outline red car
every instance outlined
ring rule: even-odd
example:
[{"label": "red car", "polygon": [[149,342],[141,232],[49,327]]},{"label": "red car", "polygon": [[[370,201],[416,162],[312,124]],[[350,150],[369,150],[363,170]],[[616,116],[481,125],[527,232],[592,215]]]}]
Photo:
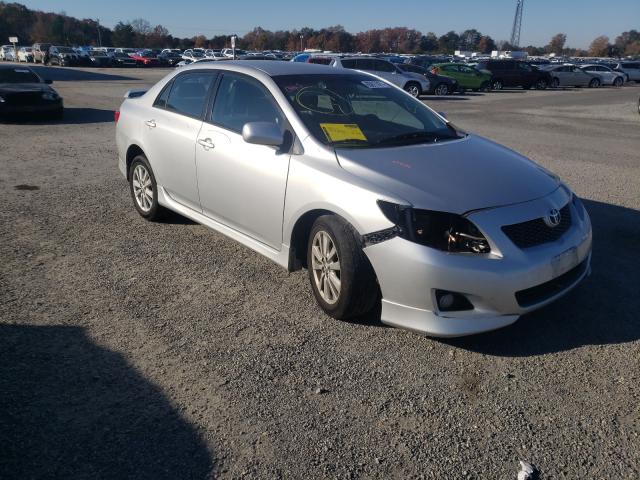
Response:
[{"label": "red car", "polygon": [[160,62],[154,54],[150,51],[144,51],[142,52],[137,52],[129,55],[136,61],[138,66],[145,66],[150,67],[159,66]]}]

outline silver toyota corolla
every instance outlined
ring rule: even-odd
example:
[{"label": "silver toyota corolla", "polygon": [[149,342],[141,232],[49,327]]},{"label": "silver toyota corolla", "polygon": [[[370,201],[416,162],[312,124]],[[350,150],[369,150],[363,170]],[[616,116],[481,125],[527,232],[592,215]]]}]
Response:
[{"label": "silver toyota corolla", "polygon": [[146,92],[129,92],[116,116],[119,168],[129,181],[135,209],[148,220],[158,220],[167,208],[231,237],[291,271],[307,267],[313,292],[321,308],[334,318],[345,319],[365,314],[382,301],[381,318],[385,323],[438,336],[460,336],[499,328],[515,322],[519,316],[558,299],[590,272],[592,234],[590,220],[580,200],[555,175],[514,152],[481,137],[463,132],[406,92],[384,80],[365,73],[310,64],[263,61],[234,61],[190,66],[170,74]]}]

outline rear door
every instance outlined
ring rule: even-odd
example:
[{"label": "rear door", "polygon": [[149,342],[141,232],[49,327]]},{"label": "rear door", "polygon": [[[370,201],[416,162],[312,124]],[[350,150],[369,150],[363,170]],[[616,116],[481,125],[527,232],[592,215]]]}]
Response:
[{"label": "rear door", "polygon": [[198,185],[203,213],[207,216],[268,246],[280,251],[282,244],[282,226],[286,186],[290,155],[289,149],[246,143],[242,136],[242,127],[249,122],[274,122],[283,132],[291,131],[276,101],[266,87],[255,79],[235,72],[224,72],[218,86],[212,111],[207,117],[198,136],[196,151],[196,162],[198,173]]},{"label": "rear door", "polygon": [[201,128],[206,105],[217,76],[216,72],[210,71],[193,71],[178,75],[163,90],[156,99],[152,109],[143,121],[145,151],[153,169],[157,181],[174,201],[200,212],[200,200],[198,191],[195,153],[197,136]]}]

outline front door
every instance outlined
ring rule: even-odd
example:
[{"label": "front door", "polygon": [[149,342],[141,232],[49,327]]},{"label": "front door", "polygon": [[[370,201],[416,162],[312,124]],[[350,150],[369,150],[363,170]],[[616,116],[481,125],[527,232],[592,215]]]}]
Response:
[{"label": "front door", "polygon": [[211,114],[204,123],[198,137],[196,149],[196,163],[198,171],[198,185],[203,213],[213,219],[247,235],[279,251],[282,244],[282,225],[286,186],[290,155],[287,149],[246,143],[241,134],[243,126],[249,122],[265,122],[276,123],[285,132],[285,118],[269,91],[257,80],[237,73],[225,72],[220,82]]}]

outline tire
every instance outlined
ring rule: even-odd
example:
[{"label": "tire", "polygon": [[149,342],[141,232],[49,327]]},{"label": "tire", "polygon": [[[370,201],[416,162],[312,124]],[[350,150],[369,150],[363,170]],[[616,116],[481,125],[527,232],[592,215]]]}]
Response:
[{"label": "tire", "polygon": [[361,247],[358,234],[349,223],[335,215],[323,215],[314,222],[309,238],[307,249],[307,267],[312,291],[318,304],[324,312],[334,318],[342,320],[359,316],[372,310],[378,299],[378,291],[375,274]]},{"label": "tire", "polygon": [[[158,202],[157,185],[155,177],[147,159],[144,155],[138,155],[133,160],[130,167],[129,176],[130,191],[135,208],[142,217],[150,221],[158,221],[165,217],[166,211]],[[137,187],[141,183],[146,186],[143,191]],[[151,195],[147,192],[151,187]]]},{"label": "tire", "polygon": [[415,98],[417,98],[422,94],[421,89],[419,84],[414,82],[409,82],[404,86],[404,90],[408,92],[409,94]]},{"label": "tire", "polygon": [[433,91],[436,96],[445,96],[449,94],[449,88],[447,84],[445,83],[440,83],[438,84],[437,84]]},{"label": "tire", "polygon": [[502,90],[504,87],[502,80],[497,79],[499,80],[493,80],[492,83],[492,89],[495,90]]},{"label": "tire", "polygon": [[479,89],[482,92],[486,92],[490,91],[490,87],[491,89],[490,82],[486,81],[482,83]]},{"label": "tire", "polygon": [[557,78],[553,78],[551,82],[551,87],[555,89],[559,88],[560,84],[559,79]]},{"label": "tire", "polygon": [[599,79],[595,78],[589,82],[588,88],[596,88],[600,87],[601,83]]},{"label": "tire", "polygon": [[543,90],[547,89],[548,85],[547,81],[543,79],[540,79],[536,82],[535,87],[535,88],[539,90]]},{"label": "tire", "polygon": [[617,77],[614,79],[613,86],[618,87],[622,87],[624,82],[624,81],[622,77]]}]

